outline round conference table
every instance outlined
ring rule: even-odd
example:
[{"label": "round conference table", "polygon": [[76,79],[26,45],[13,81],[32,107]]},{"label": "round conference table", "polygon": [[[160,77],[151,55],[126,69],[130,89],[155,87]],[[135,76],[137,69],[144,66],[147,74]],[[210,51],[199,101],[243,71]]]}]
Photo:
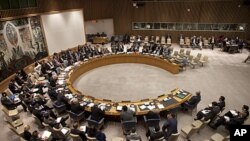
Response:
[{"label": "round conference table", "polygon": [[78,99],[80,98],[80,103],[82,106],[85,105],[85,110],[90,112],[91,108],[94,104],[98,104],[101,108],[105,110],[105,115],[115,116],[119,116],[121,109],[123,105],[127,105],[131,110],[135,111],[136,115],[144,115],[150,110],[157,109],[160,111],[169,110],[177,107],[181,104],[188,100],[192,94],[186,91],[177,88],[173,90],[168,94],[162,94],[154,99],[145,99],[138,101],[128,101],[114,102],[110,100],[106,99],[101,99],[95,98],[91,96],[86,95],[74,88],[73,84],[76,79],[83,74],[93,69],[103,66],[112,64],[129,63],[137,63],[150,65],[161,68],[174,74],[177,74],[179,71],[179,65],[169,62],[168,60],[153,56],[138,54],[117,54],[115,55],[111,55],[93,58],[87,61],[82,62],[75,66],[71,69],[67,71],[66,75],[67,75],[66,79],[67,87],[72,93],[77,95]]}]

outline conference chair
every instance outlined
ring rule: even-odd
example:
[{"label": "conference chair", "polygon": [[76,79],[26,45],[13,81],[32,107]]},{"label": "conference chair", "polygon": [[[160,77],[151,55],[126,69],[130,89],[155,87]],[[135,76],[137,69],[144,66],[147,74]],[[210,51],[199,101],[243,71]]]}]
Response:
[{"label": "conference chair", "polygon": [[53,134],[53,135],[56,139],[60,139],[65,140],[67,139],[70,133],[70,129],[65,127],[61,128],[62,129],[58,129],[54,127],[53,128],[53,132],[52,130]]},{"label": "conference chair", "polygon": [[98,129],[101,129],[104,125],[104,119],[103,117],[100,121],[96,121],[91,119],[91,115],[85,120],[88,122],[88,126],[93,126]]},{"label": "conference chair", "polygon": [[171,46],[171,38],[167,38],[167,45],[170,46]]},{"label": "conference chair", "polygon": [[159,43],[160,41],[160,37],[158,36],[156,36],[155,41],[155,43]]},{"label": "conference chair", "polygon": [[166,44],[165,36],[162,36],[161,39],[161,44],[164,45]]},{"label": "conference chair", "polygon": [[86,135],[87,141],[99,141],[95,138],[97,137],[89,137],[87,133]]},{"label": "conference chair", "polygon": [[171,135],[168,139],[167,141],[177,141],[179,137],[180,133],[178,132],[179,133],[171,134]]},{"label": "conference chair", "polygon": [[185,38],[185,45],[188,49],[190,47],[191,43],[189,38]]},{"label": "conference chair", "polygon": [[188,58],[191,54],[191,50],[186,50],[185,55],[184,56]]},{"label": "conference chair", "polygon": [[181,48],[185,45],[184,43],[184,39],[180,39],[180,40],[179,44]]},{"label": "conference chair", "polygon": [[8,96],[14,95],[13,94],[8,87],[4,92],[6,92]]},{"label": "conference chair", "polygon": [[59,115],[65,111],[66,111],[66,105],[64,104],[58,104],[56,100],[53,104],[53,106],[58,115]]},{"label": "conference chair", "polygon": [[164,136],[160,138],[153,141],[164,141]]},{"label": "conference chair", "polygon": [[230,140],[230,136],[229,135],[225,137],[218,133],[216,133],[211,136],[211,141],[229,141]]},{"label": "conference chair", "polygon": [[149,37],[147,36],[145,36],[144,41],[144,43],[148,43],[149,41]]},{"label": "conference chair", "polygon": [[147,117],[145,116],[143,116],[145,124],[146,124],[147,128],[152,127],[159,127],[160,118],[158,115],[158,118],[152,119],[147,119]]},{"label": "conference chair", "polygon": [[11,121],[6,120],[6,118],[4,118],[4,121],[11,126],[15,128],[17,128],[23,125],[23,123],[21,119],[19,118],[15,120]]},{"label": "conference chair", "polygon": [[174,51],[174,53],[172,57],[173,58],[177,58],[178,56],[178,51]]},{"label": "conference chair", "polygon": [[78,122],[78,123],[85,118],[85,113],[83,110],[81,113],[77,114],[72,112],[73,111],[68,111],[68,113],[70,117],[71,121]]},{"label": "conference chair", "polygon": [[206,62],[207,64],[208,60],[208,56],[204,56],[203,58],[198,61],[201,65],[203,67]]},{"label": "conference chair", "polygon": [[10,122],[11,122],[19,118],[19,115],[17,114],[19,114],[17,109],[12,110],[8,110],[5,106],[2,105],[2,111],[4,112],[6,120]]},{"label": "conference chair", "polygon": [[186,139],[190,139],[190,138],[194,133],[198,132],[199,128],[200,127],[196,126],[189,125],[184,127],[181,129],[181,131]]},{"label": "conference chair", "polygon": [[197,132],[199,133],[201,129],[203,129],[211,120],[210,119],[206,121],[197,120],[192,123],[193,128],[194,127],[198,127],[199,129]]},{"label": "conference chair", "polygon": [[183,58],[185,56],[184,51],[186,51],[182,48],[183,49],[180,49],[179,53],[179,57]]},{"label": "conference chair", "polygon": [[123,134],[126,135],[130,134],[131,130],[134,128],[136,128],[137,120],[137,119],[135,116],[134,119],[129,121],[122,121],[121,119],[122,130],[123,128]]},{"label": "conference chair", "polygon": [[42,125],[46,128],[45,129],[51,132],[53,132],[53,129],[50,125],[43,122],[42,121]]},{"label": "conference chair", "polygon": [[196,58],[193,59],[190,63],[192,66],[192,68],[196,68],[194,67],[199,64],[199,61],[200,59],[196,57]]},{"label": "conference chair", "polygon": [[24,127],[22,126],[18,128],[16,128],[9,126],[9,129],[13,132],[18,136],[21,137],[23,135],[24,131]]},{"label": "conference chair", "polygon": [[70,133],[70,137],[71,137],[73,141],[82,141],[81,137],[78,135],[77,135]]},{"label": "conference chair", "polygon": [[207,39],[205,39],[204,42],[204,48],[208,48],[207,47],[209,48],[210,46]]},{"label": "conference chair", "polygon": [[199,52],[196,57],[197,58],[200,60],[202,56],[201,52],[200,54]]}]

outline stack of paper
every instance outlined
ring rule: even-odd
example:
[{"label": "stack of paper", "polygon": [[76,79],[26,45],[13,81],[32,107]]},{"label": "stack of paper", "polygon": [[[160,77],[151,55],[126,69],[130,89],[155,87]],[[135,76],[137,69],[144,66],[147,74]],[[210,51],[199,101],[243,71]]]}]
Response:
[{"label": "stack of paper", "polygon": [[166,97],[168,98],[164,98],[164,101],[170,100],[172,98]]},{"label": "stack of paper", "polygon": [[151,105],[147,106],[147,108],[151,110],[155,108],[155,105]]},{"label": "stack of paper", "polygon": [[162,104],[158,104],[158,106],[157,104],[158,108],[162,109],[163,107],[164,109],[164,105]]},{"label": "stack of paper", "polygon": [[56,120],[57,123],[61,123],[60,122],[62,118],[63,117],[58,117]]},{"label": "stack of paper", "polygon": [[117,106],[117,111],[121,111],[122,110],[122,106]]},{"label": "stack of paper", "polygon": [[70,130],[68,129],[64,127],[64,128],[61,129],[61,131],[64,135],[68,133],[67,132]]},{"label": "stack of paper", "polygon": [[145,105],[141,105],[140,108],[141,109],[143,110],[147,107]]},{"label": "stack of paper", "polygon": [[80,126],[80,130],[84,132],[86,132],[86,126]]},{"label": "stack of paper", "polygon": [[42,135],[42,139],[44,140],[48,139],[51,135],[51,132],[50,132],[46,130],[45,130]]},{"label": "stack of paper", "polygon": [[131,110],[135,112],[135,107],[130,107],[130,111]]},{"label": "stack of paper", "polygon": [[239,115],[238,114],[235,110],[230,110],[231,114],[235,116]]},{"label": "stack of paper", "polygon": [[90,103],[86,106],[93,107],[94,105],[94,103]]}]

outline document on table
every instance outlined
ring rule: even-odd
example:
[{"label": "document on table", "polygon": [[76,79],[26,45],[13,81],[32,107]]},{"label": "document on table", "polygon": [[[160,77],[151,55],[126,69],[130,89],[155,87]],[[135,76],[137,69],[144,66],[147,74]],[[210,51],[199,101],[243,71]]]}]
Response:
[{"label": "document on table", "polygon": [[121,111],[122,110],[122,106],[117,106],[117,111]]},{"label": "document on table", "polygon": [[56,120],[57,123],[61,123],[60,122],[62,118],[63,117],[58,117]]},{"label": "document on table", "polygon": [[231,114],[233,114],[235,116],[239,115],[238,114],[235,110],[230,110]]},{"label": "document on table", "polygon": [[147,108],[151,110],[155,108],[155,105],[151,105],[147,106]]},{"label": "document on table", "polygon": [[157,104],[158,108],[162,109],[163,107],[164,109],[164,105],[162,104],[158,104],[158,106]]},{"label": "document on table", "polygon": [[93,107],[94,105],[94,103],[89,103],[88,105],[89,107]]},{"label": "document on table", "polygon": [[80,126],[80,130],[84,132],[86,132],[86,126]]},{"label": "document on table", "polygon": [[140,108],[141,109],[143,110],[147,107],[145,105],[141,105]]}]

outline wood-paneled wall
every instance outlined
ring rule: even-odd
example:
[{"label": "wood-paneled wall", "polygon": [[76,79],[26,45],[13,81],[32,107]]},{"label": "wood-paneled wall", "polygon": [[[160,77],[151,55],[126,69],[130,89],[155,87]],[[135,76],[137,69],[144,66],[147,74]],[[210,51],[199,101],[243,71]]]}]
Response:
[{"label": "wood-paneled wall", "polygon": [[[185,0],[182,2],[153,2],[147,3],[143,6],[138,8],[133,7],[132,0],[38,0],[38,8],[18,10],[0,11],[0,18],[12,17],[19,16],[36,13],[41,13],[53,11],[57,11],[71,9],[75,9],[84,8],[84,16],[85,20],[101,19],[106,18],[114,18],[114,26],[115,34],[125,34],[125,33],[145,36],[146,35],[162,35],[171,34],[173,38],[173,41],[176,41],[178,36],[182,33],[185,36],[191,36],[195,35],[210,36],[214,35],[216,36],[223,35],[233,37],[238,36],[242,38],[250,39],[250,6],[242,5],[242,0],[214,1],[202,1],[196,0],[185,2]],[[246,32],[212,32],[202,31],[204,32],[196,31],[150,31],[132,30],[132,22],[189,22],[212,23],[248,23],[248,28]],[[190,12],[186,11],[190,8]],[[242,6],[238,7],[239,3]]]}]

